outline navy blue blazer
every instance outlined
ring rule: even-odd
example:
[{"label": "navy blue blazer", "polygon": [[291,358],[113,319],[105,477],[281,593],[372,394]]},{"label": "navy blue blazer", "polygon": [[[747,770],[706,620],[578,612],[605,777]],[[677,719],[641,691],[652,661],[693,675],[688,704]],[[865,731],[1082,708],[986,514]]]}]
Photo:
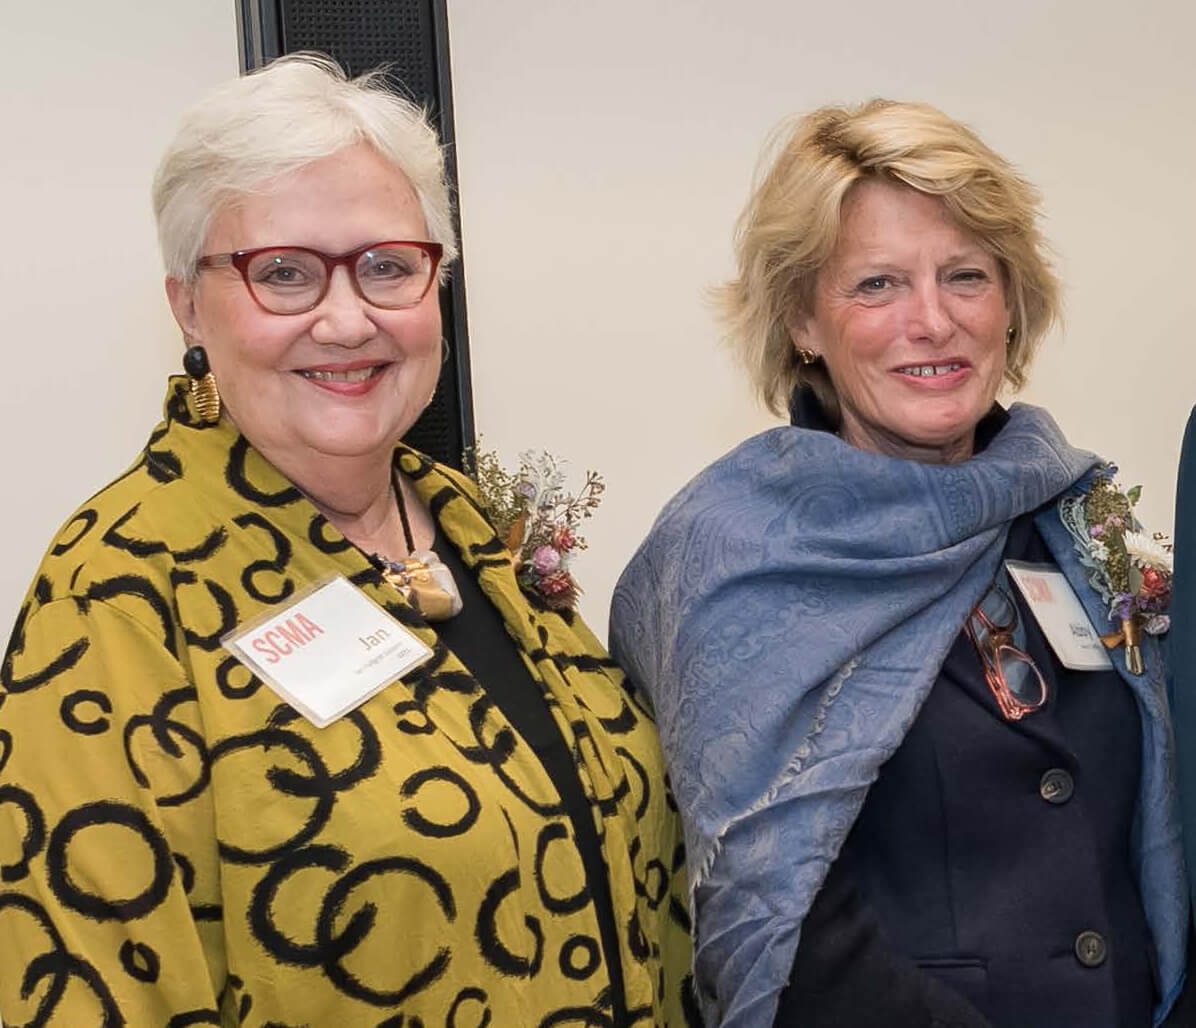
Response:
[{"label": "navy blue blazer", "polygon": [[[790,985],[782,997],[775,1028],[871,1028],[1060,1028],[1067,1026],[1150,1028],[1153,1005],[1152,943],[1134,877],[1129,839],[1139,791],[1142,729],[1133,695],[1114,670],[1071,672],[1056,660],[1029,609],[1014,591],[1027,649],[1049,685],[1044,710],[1018,723],[1002,719],[972,644],[961,631],[916,722],[869,792],[863,809],[805,923]],[[1038,562],[1052,562],[1028,515],[1011,525],[1005,557]]]}]

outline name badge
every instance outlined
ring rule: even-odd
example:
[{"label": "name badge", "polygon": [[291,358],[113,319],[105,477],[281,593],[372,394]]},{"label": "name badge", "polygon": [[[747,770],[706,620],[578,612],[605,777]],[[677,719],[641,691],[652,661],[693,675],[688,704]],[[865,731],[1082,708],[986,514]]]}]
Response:
[{"label": "name badge", "polygon": [[365,702],[383,688],[430,659],[433,650],[342,576],[338,575],[307,590],[281,612],[273,611],[231,631],[222,638],[222,645],[316,727],[325,727]]},{"label": "name badge", "polygon": [[1006,568],[1059,660],[1066,667],[1073,670],[1101,670],[1113,667],[1110,659],[1086,612],[1062,572],[1053,566],[1015,561],[1005,561]]}]

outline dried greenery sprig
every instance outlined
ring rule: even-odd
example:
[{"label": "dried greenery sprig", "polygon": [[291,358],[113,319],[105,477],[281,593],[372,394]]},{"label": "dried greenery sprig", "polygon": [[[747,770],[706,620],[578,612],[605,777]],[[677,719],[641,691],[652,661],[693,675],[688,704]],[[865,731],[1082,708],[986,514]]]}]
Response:
[{"label": "dried greenery sprig", "polygon": [[1107,605],[1109,619],[1118,629],[1101,637],[1107,646],[1126,645],[1127,667],[1141,674],[1140,631],[1158,635],[1168,630],[1171,621],[1166,613],[1171,597],[1172,570],[1171,545],[1163,534],[1146,535],[1133,512],[1142,490],[1139,485],[1123,492],[1115,482],[1116,467],[1108,464],[1093,477],[1088,492],[1063,499],[1060,516],[1073,537],[1081,564],[1088,569],[1089,580]]},{"label": "dried greenery sprig", "polygon": [[514,473],[505,468],[495,452],[475,448],[465,453],[464,466],[477,485],[481,502],[501,538],[515,556],[517,577],[522,587],[556,610],[574,606],[581,591],[569,568],[573,555],[587,545],[578,532],[581,522],[591,517],[600,504],[605,484],[599,473],[587,470],[582,488],[575,494],[565,490],[565,462],[546,452],[523,451],[519,456],[519,467]]}]

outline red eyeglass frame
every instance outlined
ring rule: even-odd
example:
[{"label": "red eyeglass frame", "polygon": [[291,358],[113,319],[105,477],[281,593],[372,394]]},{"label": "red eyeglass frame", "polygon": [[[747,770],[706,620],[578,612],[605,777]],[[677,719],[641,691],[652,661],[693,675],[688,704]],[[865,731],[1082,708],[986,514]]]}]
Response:
[{"label": "red eyeglass frame", "polygon": [[[417,306],[427,295],[436,279],[438,268],[443,255],[443,246],[436,242],[412,240],[387,240],[377,242],[337,255],[332,255],[307,247],[299,246],[275,245],[219,254],[201,256],[195,263],[198,270],[231,266],[239,272],[247,290],[257,305],[266,312],[280,316],[289,316],[307,313],[316,308],[327,295],[335,268],[344,265],[353,288],[363,301],[381,309],[398,310]],[[299,252],[311,255],[321,261],[326,271],[323,289],[313,303],[299,310],[280,312],[267,307],[257,295],[249,278],[248,269],[250,262],[259,255],[272,252]],[[427,284],[417,299],[408,303],[392,306],[380,304],[365,295],[355,273],[356,260],[371,250],[389,246],[404,246],[418,248],[427,255],[431,262]]]}]

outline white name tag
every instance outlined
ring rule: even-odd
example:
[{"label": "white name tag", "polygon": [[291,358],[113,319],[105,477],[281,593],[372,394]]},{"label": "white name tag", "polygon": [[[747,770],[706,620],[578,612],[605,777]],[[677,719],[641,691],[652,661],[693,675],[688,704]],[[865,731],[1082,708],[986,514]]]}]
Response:
[{"label": "white name tag", "polygon": [[1034,615],[1041,629],[1061,663],[1071,670],[1100,670],[1113,667],[1108,654],[1078,598],[1063,573],[1053,566],[1005,560],[1005,567]]},{"label": "white name tag", "polygon": [[324,727],[368,700],[384,687],[430,659],[433,650],[342,576],[338,576],[312,587],[281,612],[274,611],[232,631],[223,638],[221,644],[315,726]]}]

